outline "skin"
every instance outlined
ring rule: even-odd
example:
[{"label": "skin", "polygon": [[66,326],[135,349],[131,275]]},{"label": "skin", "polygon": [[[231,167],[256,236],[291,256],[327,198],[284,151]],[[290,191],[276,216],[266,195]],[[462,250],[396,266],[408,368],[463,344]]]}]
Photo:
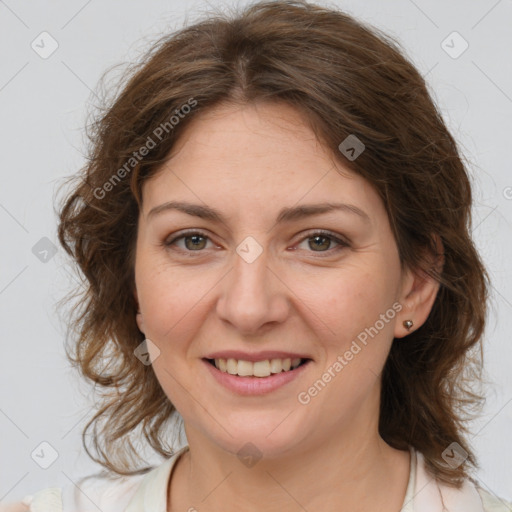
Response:
[{"label": "skin", "polygon": [[[286,104],[241,105],[223,105],[202,115],[189,125],[158,174],[145,183],[137,235],[134,293],[139,305],[138,327],[161,350],[152,367],[165,393],[182,416],[190,450],[177,461],[168,490],[168,511],[254,511],[258,510],[289,512],[302,509],[340,512],[371,510],[396,512],[402,506],[409,475],[410,453],[390,448],[378,434],[380,375],[394,338],[401,338],[409,334],[401,322],[412,318],[415,330],[427,319],[439,286],[427,277],[400,268],[398,252],[384,205],[368,181],[344,167],[341,154],[338,160],[318,142],[299,114]],[[300,377],[268,395],[240,397],[221,386],[205,369],[201,357],[218,349],[281,350],[307,354],[314,360]],[[374,324],[396,301],[403,307],[333,379],[306,406],[296,400],[299,393],[308,389],[349,347],[358,334]],[[277,225],[276,216],[281,208],[328,202],[347,202],[367,212],[369,222],[352,213],[335,211]],[[170,200],[185,201],[218,209],[226,218],[224,223],[206,220],[174,210],[148,217],[149,210]],[[252,236],[264,250],[254,262],[248,264],[235,250],[247,236]],[[263,457],[251,468],[242,464],[236,454],[248,441],[257,447]],[[200,229],[208,238],[195,240],[200,249],[194,251],[194,240],[181,239],[169,246],[163,245],[184,229]],[[347,247],[339,246],[331,237],[315,243],[314,230],[324,229],[349,242]]]}]

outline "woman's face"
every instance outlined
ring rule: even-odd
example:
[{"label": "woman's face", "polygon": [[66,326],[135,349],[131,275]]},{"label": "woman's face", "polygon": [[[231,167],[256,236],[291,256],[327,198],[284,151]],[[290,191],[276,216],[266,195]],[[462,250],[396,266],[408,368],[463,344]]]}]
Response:
[{"label": "woman's face", "polygon": [[[412,284],[409,273],[402,275],[397,249],[382,201],[366,180],[335,163],[291,106],[271,104],[255,106],[218,108],[189,124],[169,160],[143,187],[143,208],[139,218],[135,268],[136,296],[141,310],[137,317],[139,328],[152,343],[153,369],[165,393],[184,419],[189,443],[194,435],[234,454],[249,442],[270,458],[290,450],[304,450],[341,436],[363,436],[377,429],[381,372],[394,337],[407,335],[401,321],[411,317],[405,308],[405,297]],[[205,358],[256,360],[260,363],[227,363],[231,371],[264,374],[276,370],[272,377],[234,376],[215,368]],[[296,369],[285,373],[287,356],[310,360]],[[312,205],[351,205],[312,214]],[[188,205],[189,211],[162,207],[171,201]]]}]

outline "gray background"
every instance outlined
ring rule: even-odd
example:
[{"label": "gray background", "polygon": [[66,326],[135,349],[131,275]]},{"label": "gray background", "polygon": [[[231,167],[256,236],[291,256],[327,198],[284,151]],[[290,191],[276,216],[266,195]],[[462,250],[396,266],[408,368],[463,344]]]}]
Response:
[{"label": "gray background", "polygon": [[[19,0],[0,1],[0,110],[1,161],[0,220],[2,239],[0,250],[0,321],[2,353],[0,360],[0,500],[13,501],[44,487],[67,484],[100,467],[88,459],[81,445],[80,435],[92,403],[88,388],[68,365],[63,348],[65,328],[55,311],[57,302],[75,283],[60,247],[53,256],[50,243],[58,247],[54,209],[55,189],[61,178],[78,170],[83,162],[85,113],[101,74],[112,64],[136,60],[147,45],[161,34],[193,21],[210,6],[236,5],[232,2],[202,2],[94,0],[23,2]],[[472,424],[472,441],[482,466],[478,476],[483,485],[505,498],[512,499],[512,385],[510,332],[512,313],[511,233],[512,203],[512,177],[510,173],[510,153],[512,129],[512,71],[510,60],[512,45],[512,0],[445,1],[440,0],[340,1],[331,3],[397,37],[427,80],[449,126],[469,161],[475,194],[473,234],[493,280],[491,308],[485,342],[488,399],[483,416]],[[30,45],[46,30],[60,45],[53,54],[44,60]],[[53,450],[41,442],[48,442],[59,456],[47,470],[36,463],[49,462]],[[451,33],[457,31],[470,46],[459,56],[465,42]],[[48,39],[40,50],[47,52],[51,45]]]}]

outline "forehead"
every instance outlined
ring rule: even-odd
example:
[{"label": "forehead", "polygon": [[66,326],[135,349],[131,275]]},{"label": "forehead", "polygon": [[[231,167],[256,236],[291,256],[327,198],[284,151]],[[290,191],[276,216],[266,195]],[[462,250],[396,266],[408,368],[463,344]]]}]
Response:
[{"label": "forehead", "polygon": [[343,165],[340,158],[336,159],[328,148],[322,145],[299,112],[288,105],[276,103],[245,105],[223,105],[198,116],[188,125],[158,173],[144,184],[143,192],[145,213],[155,206],[170,200],[186,198],[195,202],[214,203],[224,209],[230,205],[238,209],[279,209],[283,206],[300,203],[345,201],[358,204],[367,209],[379,199],[369,182]]}]

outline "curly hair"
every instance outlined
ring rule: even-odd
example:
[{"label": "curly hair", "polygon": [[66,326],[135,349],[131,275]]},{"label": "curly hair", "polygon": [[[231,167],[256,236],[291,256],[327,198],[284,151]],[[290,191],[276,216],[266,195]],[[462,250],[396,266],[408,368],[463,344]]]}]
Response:
[{"label": "curly hair", "polygon": [[[85,166],[67,181],[73,183],[59,210],[58,240],[75,263],[84,285],[64,300],[76,299],[68,323],[76,337],[66,356],[85,378],[100,387],[97,410],[85,427],[81,437],[88,456],[119,476],[149,471],[136,466],[143,460],[130,438],[145,439],[151,448],[166,458],[175,452],[168,443],[169,423],[176,410],[163,391],[150,365],[140,364],[133,351],[145,340],[136,323],[137,304],[134,295],[134,256],[138,217],[142,202],[142,185],[160,169],[185,127],[200,114],[222,103],[283,102],[301,112],[317,137],[343,164],[373,184],[386,208],[402,267],[421,270],[441,284],[427,322],[403,340],[394,340],[382,374],[379,433],[390,446],[405,451],[410,445],[424,455],[429,473],[457,488],[478,464],[467,440],[469,411],[484,400],[472,387],[482,377],[482,339],[486,318],[489,278],[470,235],[472,192],[465,162],[421,76],[396,40],[342,12],[301,1],[260,2],[228,14],[214,14],[158,39],[136,64],[129,65],[113,98],[107,99],[87,128],[89,145]],[[364,142],[366,149],[356,160],[347,161],[337,147],[351,133]],[[443,462],[442,452],[455,441],[469,453],[466,462],[454,469]],[[435,238],[441,239],[445,262],[440,272],[430,266],[425,254],[437,254]],[[92,426],[95,455],[87,447],[86,434]]]}]

